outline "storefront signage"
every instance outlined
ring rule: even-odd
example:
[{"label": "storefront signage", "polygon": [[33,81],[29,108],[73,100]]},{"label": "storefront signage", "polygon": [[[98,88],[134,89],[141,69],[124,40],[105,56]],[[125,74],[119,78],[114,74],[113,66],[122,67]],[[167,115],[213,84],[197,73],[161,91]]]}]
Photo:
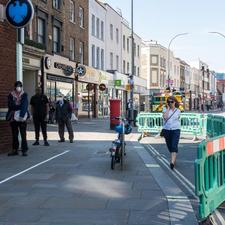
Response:
[{"label": "storefront signage", "polygon": [[30,0],[9,0],[6,6],[5,12],[6,18],[9,23],[16,28],[22,28],[26,26],[32,19],[34,14],[34,9],[32,4]]},{"label": "storefront signage", "polygon": [[67,78],[65,77],[52,75],[48,74],[47,77],[48,80],[58,81],[61,82],[72,83],[75,81],[71,78]]},{"label": "storefront signage", "polygon": [[81,65],[78,65],[76,68],[76,73],[79,74],[77,75],[81,77],[84,76],[86,74],[86,70],[85,66]]},{"label": "storefront signage", "polygon": [[74,70],[72,66],[67,65],[56,62],[54,63],[54,67],[58,69],[62,69],[65,75],[67,76],[71,76],[73,74]]},{"label": "storefront signage", "polygon": [[92,91],[94,88],[94,84],[88,83],[86,87],[86,88],[88,91]]},{"label": "storefront signage", "polygon": [[99,90],[101,91],[105,91],[106,89],[106,85],[102,83],[102,84],[99,85]]},{"label": "storefront signage", "polygon": [[121,86],[121,80],[114,80],[114,85],[117,86]]},{"label": "storefront signage", "polygon": [[49,57],[45,57],[44,63],[46,68],[46,69],[50,69],[51,65],[51,59]]}]

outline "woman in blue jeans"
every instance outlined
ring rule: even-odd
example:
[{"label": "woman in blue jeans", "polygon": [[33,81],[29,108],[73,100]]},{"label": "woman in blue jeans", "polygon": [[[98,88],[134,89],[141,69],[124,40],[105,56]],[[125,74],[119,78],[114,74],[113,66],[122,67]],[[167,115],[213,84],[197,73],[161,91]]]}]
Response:
[{"label": "woman in blue jeans", "polygon": [[181,126],[179,118],[181,113],[179,109],[178,110],[179,104],[178,102],[174,96],[169,96],[167,100],[167,106],[163,108],[163,117],[164,121],[163,130],[163,135],[165,139],[166,143],[168,149],[171,154],[171,159],[170,168],[173,170],[176,162],[176,157],[178,150],[178,145],[180,137],[180,126]]}]

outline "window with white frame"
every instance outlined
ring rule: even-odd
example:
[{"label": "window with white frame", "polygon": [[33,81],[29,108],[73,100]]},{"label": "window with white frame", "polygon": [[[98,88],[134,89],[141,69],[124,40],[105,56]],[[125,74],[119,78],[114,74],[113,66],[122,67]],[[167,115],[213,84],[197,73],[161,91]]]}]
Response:
[{"label": "window with white frame", "polygon": [[134,66],[134,74],[136,77],[136,66]]},{"label": "window with white frame", "polygon": [[70,22],[73,22],[74,24],[75,20],[75,5],[74,1],[70,0]]},{"label": "window with white frame", "polygon": [[130,71],[129,61],[128,63],[127,61],[127,73],[131,72]]},{"label": "window with white frame", "polygon": [[130,43],[129,42],[129,38],[127,38],[127,51],[129,54],[129,49]]},{"label": "window with white frame", "polygon": [[84,28],[84,10],[80,5],[79,9],[79,13],[80,25],[81,28]]},{"label": "window with white frame", "polygon": [[96,52],[96,68],[99,69],[100,69],[100,49],[101,48],[97,47]]},{"label": "window with white frame", "polygon": [[101,21],[101,40],[104,40],[104,21]]},{"label": "window with white frame", "polygon": [[60,9],[60,0],[53,0],[53,8],[58,9]]},{"label": "window with white frame", "polygon": [[95,67],[95,45],[92,45],[92,67]]},{"label": "window with white frame", "polygon": [[60,52],[60,28],[56,26],[54,26],[53,29],[53,52],[57,53]]},{"label": "window with white frame", "polygon": [[116,55],[116,70],[119,71],[119,57],[120,56]]},{"label": "window with white frame", "polygon": [[140,68],[138,66],[137,73],[138,78],[140,75]]},{"label": "window with white frame", "polygon": [[37,35],[38,43],[45,44],[45,20],[41,18],[38,18],[38,24]]},{"label": "window with white frame", "polygon": [[113,40],[113,26],[114,25],[110,24],[110,39]]},{"label": "window with white frame", "polygon": [[80,57],[80,63],[83,64],[84,64],[84,42],[80,41],[79,51]]},{"label": "window with white frame", "polygon": [[104,49],[101,49],[101,70],[104,70]]},{"label": "window with white frame", "polygon": [[123,35],[123,48],[125,51],[126,42],[125,44],[125,39],[126,39],[125,35]]},{"label": "window with white frame", "polygon": [[74,38],[70,38],[70,58],[71,60],[75,60],[75,39]]},{"label": "window with white frame", "polygon": [[125,69],[126,71],[126,63],[124,59],[123,61],[123,73],[124,75],[126,73]]},{"label": "window with white frame", "polygon": [[116,42],[119,43],[119,31],[117,27],[116,30]]},{"label": "window with white frame", "polygon": [[100,22],[99,18],[97,18],[96,23],[96,34],[97,38],[100,38]]},{"label": "window with white frame", "polygon": [[140,57],[140,46],[138,44],[137,53],[138,57]]},{"label": "window with white frame", "polygon": [[134,43],[134,56],[136,56],[136,43]]},{"label": "window with white frame", "polygon": [[110,69],[113,70],[113,54],[114,53],[110,52]]},{"label": "window with white frame", "polygon": [[95,36],[95,15],[92,14],[92,36]]}]

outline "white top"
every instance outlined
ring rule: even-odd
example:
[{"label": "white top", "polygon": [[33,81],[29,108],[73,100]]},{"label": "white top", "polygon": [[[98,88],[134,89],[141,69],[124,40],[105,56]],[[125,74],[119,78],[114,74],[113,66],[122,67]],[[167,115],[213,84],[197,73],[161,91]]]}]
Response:
[{"label": "white top", "polygon": [[[165,125],[165,119],[164,122],[163,129],[170,130],[182,129],[179,127],[181,126],[179,118],[180,116],[181,111],[179,109],[175,108],[174,110],[176,110],[175,114],[174,112],[171,108],[169,111],[168,119],[172,114],[172,116],[166,123]],[[166,112],[166,108],[164,107],[162,112],[164,113]]]}]

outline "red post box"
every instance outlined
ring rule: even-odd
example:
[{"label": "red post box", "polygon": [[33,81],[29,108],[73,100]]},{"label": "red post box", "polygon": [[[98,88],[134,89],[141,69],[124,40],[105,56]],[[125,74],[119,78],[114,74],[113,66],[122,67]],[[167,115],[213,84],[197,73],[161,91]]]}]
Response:
[{"label": "red post box", "polygon": [[117,99],[111,99],[109,100],[110,102],[110,129],[114,129],[114,128],[118,123],[119,125],[119,120],[114,119],[115,117],[119,117],[121,114],[120,108],[121,100]]}]

